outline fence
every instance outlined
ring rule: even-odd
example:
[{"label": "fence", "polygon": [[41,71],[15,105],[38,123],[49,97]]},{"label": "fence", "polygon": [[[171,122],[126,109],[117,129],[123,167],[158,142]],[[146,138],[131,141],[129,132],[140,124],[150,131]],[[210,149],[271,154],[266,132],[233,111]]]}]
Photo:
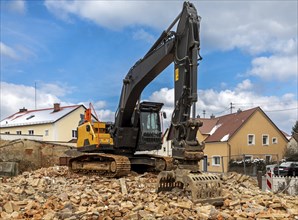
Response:
[{"label": "fence", "polygon": [[290,195],[298,195],[298,177],[288,177],[274,176],[273,179],[273,191],[276,192],[285,192],[289,194]]},{"label": "fence", "polygon": [[267,190],[269,190],[276,193],[285,193],[291,195],[298,195],[298,177],[294,177],[278,176],[273,175],[271,176],[267,174],[266,176]]},{"label": "fence", "polygon": [[251,154],[249,155],[243,154],[239,155],[223,156],[214,156],[210,157],[204,156],[204,159],[201,160],[200,164],[202,171],[209,172],[223,172],[221,173],[230,172],[234,172],[241,173],[246,175],[255,176],[257,175],[258,171],[262,171],[262,175],[266,173],[266,168],[268,165],[273,167],[279,163],[279,159],[277,154],[268,155],[266,154]]},{"label": "fence", "polygon": [[264,175],[266,171],[266,167],[270,166],[274,167],[275,165],[279,164],[279,158],[277,154],[273,154],[269,155],[265,154],[252,154],[248,155],[245,154],[241,155],[233,155],[231,156],[231,160],[229,162],[229,171],[232,172],[236,172],[246,174],[244,175],[256,176],[258,171],[262,171]]}]

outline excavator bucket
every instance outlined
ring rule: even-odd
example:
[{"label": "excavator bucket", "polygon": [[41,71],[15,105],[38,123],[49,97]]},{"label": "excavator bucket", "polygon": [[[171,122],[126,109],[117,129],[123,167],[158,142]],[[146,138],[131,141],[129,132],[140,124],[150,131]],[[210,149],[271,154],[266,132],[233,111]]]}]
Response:
[{"label": "excavator bucket", "polygon": [[208,173],[192,173],[188,170],[184,169],[177,169],[172,171],[163,171],[158,175],[157,186],[157,192],[170,191],[175,188],[179,188],[186,191],[191,193],[192,201],[196,203],[207,203],[215,205],[222,205],[223,201],[221,181],[219,177],[216,175]]}]

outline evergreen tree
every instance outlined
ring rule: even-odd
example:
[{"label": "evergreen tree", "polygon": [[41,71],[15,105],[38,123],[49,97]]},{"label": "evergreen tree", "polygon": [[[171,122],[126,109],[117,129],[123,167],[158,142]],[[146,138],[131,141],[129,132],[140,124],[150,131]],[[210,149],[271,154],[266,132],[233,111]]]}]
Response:
[{"label": "evergreen tree", "polygon": [[295,132],[297,135],[298,131],[298,119],[295,124],[292,128],[292,134],[293,136]]},{"label": "evergreen tree", "polygon": [[298,161],[298,143],[297,145],[298,141],[298,122],[297,120],[295,124],[292,128],[292,136],[296,142],[297,143],[293,142],[290,146],[288,146],[285,152],[285,154],[284,156],[290,161]]}]

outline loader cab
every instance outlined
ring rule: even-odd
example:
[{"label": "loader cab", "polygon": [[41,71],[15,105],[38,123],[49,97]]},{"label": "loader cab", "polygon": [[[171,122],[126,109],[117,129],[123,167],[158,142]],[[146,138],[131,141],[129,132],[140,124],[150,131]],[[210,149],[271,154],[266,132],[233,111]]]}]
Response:
[{"label": "loader cab", "polygon": [[137,151],[156,150],[161,149],[162,139],[161,124],[160,115],[160,111],[163,105],[163,103],[148,102],[142,102],[140,105],[140,119],[139,121],[140,125],[139,136],[139,140],[138,144]]}]

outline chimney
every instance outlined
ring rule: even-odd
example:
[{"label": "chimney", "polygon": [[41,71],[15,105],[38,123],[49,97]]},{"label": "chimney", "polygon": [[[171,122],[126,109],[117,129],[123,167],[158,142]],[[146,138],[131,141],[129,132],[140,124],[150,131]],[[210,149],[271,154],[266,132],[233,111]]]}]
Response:
[{"label": "chimney", "polygon": [[54,108],[53,112],[56,112],[60,111],[60,103],[54,103]]},{"label": "chimney", "polygon": [[237,111],[238,114],[242,112],[243,111],[239,108]]},{"label": "chimney", "polygon": [[28,110],[24,107],[21,109],[19,109],[19,112],[26,112]]},{"label": "chimney", "polygon": [[216,116],[212,114],[210,117],[210,119],[214,119],[215,117]]}]

